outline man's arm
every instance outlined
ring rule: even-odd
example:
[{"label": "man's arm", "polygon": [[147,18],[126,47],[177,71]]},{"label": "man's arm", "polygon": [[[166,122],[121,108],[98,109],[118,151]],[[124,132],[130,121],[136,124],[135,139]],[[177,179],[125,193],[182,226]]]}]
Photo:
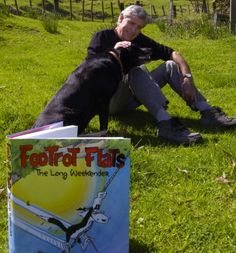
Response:
[{"label": "man's arm", "polygon": [[181,54],[176,51],[173,51],[171,55],[171,59],[178,64],[178,65],[183,76],[182,85],[182,95],[185,100],[189,102],[195,102],[197,98],[196,97],[196,90],[193,79],[192,77],[188,77],[184,76],[187,74],[191,74],[190,68],[189,66]]}]

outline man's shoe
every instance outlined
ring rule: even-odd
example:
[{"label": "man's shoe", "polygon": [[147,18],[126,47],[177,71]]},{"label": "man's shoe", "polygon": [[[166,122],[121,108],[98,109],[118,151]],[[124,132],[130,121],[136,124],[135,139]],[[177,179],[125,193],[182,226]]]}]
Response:
[{"label": "man's shoe", "polygon": [[198,133],[191,133],[188,129],[183,126],[177,118],[171,118],[170,120],[162,121],[161,120],[158,124],[158,132],[157,130],[158,139],[162,139],[172,143],[180,145],[180,144],[187,145],[198,143],[202,141],[202,136]]},{"label": "man's shoe", "polygon": [[236,118],[231,118],[226,115],[219,107],[212,107],[211,109],[205,110],[201,112],[201,117],[200,122],[202,126],[207,127],[216,127],[214,128],[221,127],[229,127],[236,126]]}]

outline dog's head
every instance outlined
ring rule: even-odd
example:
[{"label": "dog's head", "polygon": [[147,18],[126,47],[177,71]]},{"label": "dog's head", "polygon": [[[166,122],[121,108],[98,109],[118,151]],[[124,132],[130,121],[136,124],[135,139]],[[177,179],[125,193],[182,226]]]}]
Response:
[{"label": "dog's head", "polygon": [[125,74],[129,72],[129,70],[136,66],[139,66],[148,62],[151,61],[151,54],[152,52],[150,48],[142,48],[136,45],[137,44],[132,44],[132,45],[126,48],[122,48],[122,47],[116,49],[117,52],[123,67],[123,71]]}]

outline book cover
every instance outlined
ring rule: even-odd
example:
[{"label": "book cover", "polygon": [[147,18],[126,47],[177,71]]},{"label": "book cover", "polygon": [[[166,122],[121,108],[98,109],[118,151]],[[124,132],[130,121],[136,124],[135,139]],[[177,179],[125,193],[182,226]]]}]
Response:
[{"label": "book cover", "polygon": [[130,161],[129,157],[130,147],[130,140],[123,138],[62,138],[58,138],[58,133],[55,138],[34,138],[30,135],[30,139],[22,137],[18,138],[8,138],[8,152],[9,168],[8,189],[9,253],[56,253],[60,252],[109,253],[129,253],[129,173]]}]

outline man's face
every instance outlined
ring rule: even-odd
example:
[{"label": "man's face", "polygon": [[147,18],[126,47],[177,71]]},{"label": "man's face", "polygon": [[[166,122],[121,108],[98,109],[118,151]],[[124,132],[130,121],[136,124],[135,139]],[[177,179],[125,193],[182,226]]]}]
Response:
[{"label": "man's face", "polygon": [[139,34],[141,30],[145,25],[145,21],[137,17],[133,16],[134,17],[125,18],[121,17],[121,22],[116,28],[117,33],[120,38],[125,41],[131,41],[135,39]]}]

